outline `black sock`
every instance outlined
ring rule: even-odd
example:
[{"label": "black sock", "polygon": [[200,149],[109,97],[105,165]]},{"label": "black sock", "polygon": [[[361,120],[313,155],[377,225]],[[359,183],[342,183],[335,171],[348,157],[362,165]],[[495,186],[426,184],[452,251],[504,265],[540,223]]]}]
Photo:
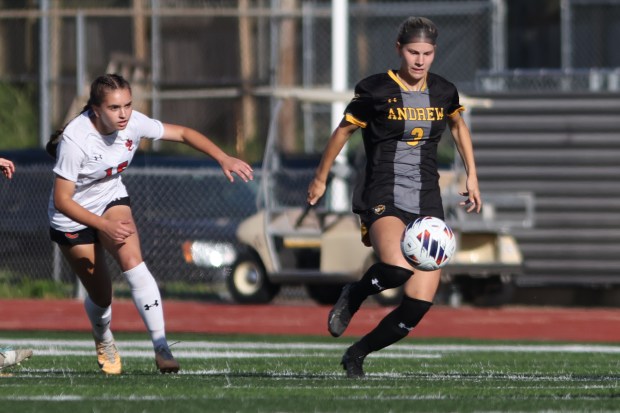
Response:
[{"label": "black sock", "polygon": [[358,282],[353,283],[349,295],[349,309],[353,315],[358,310],[364,300],[370,295],[377,294],[386,289],[394,288],[402,286],[413,274],[412,270],[380,262],[372,265]]},{"label": "black sock", "polygon": [[433,304],[430,302],[416,299],[405,296],[401,304],[380,322],[377,327],[355,344],[356,350],[365,354],[379,350],[388,346],[398,341],[407,336],[410,331],[415,327],[428,311]]}]

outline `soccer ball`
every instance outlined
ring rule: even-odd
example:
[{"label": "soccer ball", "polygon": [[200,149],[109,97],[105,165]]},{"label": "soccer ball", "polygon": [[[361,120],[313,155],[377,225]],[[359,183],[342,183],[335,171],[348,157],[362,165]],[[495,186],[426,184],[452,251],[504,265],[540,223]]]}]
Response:
[{"label": "soccer ball", "polygon": [[440,269],[448,263],[455,253],[456,249],[456,240],[453,232],[449,226],[442,220],[438,218],[429,216],[425,216],[417,219],[407,225],[402,235],[401,242],[401,251],[408,262],[415,268],[420,270],[429,271]]}]

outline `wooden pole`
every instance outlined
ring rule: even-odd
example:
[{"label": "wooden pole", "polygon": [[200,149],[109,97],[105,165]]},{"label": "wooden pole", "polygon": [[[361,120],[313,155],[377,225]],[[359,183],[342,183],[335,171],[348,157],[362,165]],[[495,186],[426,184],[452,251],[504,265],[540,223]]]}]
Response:
[{"label": "wooden pole", "polygon": [[246,146],[247,142],[252,141],[256,135],[256,101],[250,91],[256,68],[256,62],[253,44],[252,29],[252,23],[251,18],[244,14],[250,9],[250,0],[239,0],[238,8],[240,12],[239,23],[240,55],[240,67],[242,86],[241,109],[241,116],[237,116],[237,125],[236,148],[237,152],[240,156],[245,158]]},{"label": "wooden pole", "polygon": [[[293,87],[296,83],[296,75],[298,72],[296,47],[298,32],[298,22],[294,17],[282,18],[280,30],[279,42],[278,75],[278,87]],[[294,152],[296,144],[297,118],[295,108],[295,102],[288,100],[283,102],[280,118],[280,140],[281,148],[284,153]],[[281,6],[284,11],[294,11],[299,8],[299,4],[298,0],[282,0]]]}]

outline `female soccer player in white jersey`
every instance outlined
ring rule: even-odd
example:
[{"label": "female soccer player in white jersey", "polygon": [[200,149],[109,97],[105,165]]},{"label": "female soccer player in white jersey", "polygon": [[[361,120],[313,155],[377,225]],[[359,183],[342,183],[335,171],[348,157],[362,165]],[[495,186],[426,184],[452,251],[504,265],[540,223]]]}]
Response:
[{"label": "female soccer player in white jersey", "polygon": [[233,182],[233,172],[245,181],[253,180],[253,170],[248,164],[225,153],[204,135],[190,128],[160,122],[132,109],[132,94],[130,84],[118,74],[107,74],[96,79],[91,86],[89,101],[82,112],[51,138],[47,150],[56,157],[54,185],[49,204],[50,236],[57,244],[88,293],[84,305],[92,326],[99,366],[105,374],[121,374],[121,361],[110,329],[112,293],[111,277],[105,262],[104,250],[108,251],[119,265],[130,286],[133,300],[151,336],[155,352],[156,367],[163,373],[178,372],[179,364],[172,355],[166,340],[161,296],[156,282],[143,260],[138,233],[132,215],[129,196],[120,175],[129,165],[142,139],[160,139],[185,143],[215,159],[220,165],[226,177]]},{"label": "female soccer player in white jersey", "polygon": [[440,270],[426,272],[414,271],[401,254],[400,239],[406,225],[420,216],[429,215],[444,219],[437,166],[437,145],[445,127],[449,127],[466,170],[466,200],[460,203],[470,212],[480,212],[482,204],[478,183],[470,132],[459,112],[465,109],[460,105],[458,92],[454,85],[438,75],[429,72],[435,53],[438,31],[433,22],[422,17],[410,17],[401,24],[398,34],[396,48],[401,60],[400,68],[368,77],[356,84],[354,97],[347,107],[343,119],[331,136],[309,188],[307,201],[314,205],[325,192],[327,176],[337,155],[354,132],[361,127],[366,155],[366,167],[354,190],[353,209],[361,218],[363,242],[373,247],[379,262],[371,266],[360,281],[345,285],[339,299],[329,314],[328,329],[333,336],[338,337],[344,332],[354,314],[369,295],[404,285],[405,294],[401,304],[381,321],[375,329],[347,349],[341,362],[349,378],[364,378],[363,361],[368,354],[386,347],[405,337],[419,322],[430,308],[440,281]]}]

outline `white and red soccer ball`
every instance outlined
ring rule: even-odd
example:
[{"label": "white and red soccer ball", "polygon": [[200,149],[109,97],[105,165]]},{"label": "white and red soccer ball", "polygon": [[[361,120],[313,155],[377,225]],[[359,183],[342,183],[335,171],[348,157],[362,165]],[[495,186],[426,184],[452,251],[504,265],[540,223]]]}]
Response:
[{"label": "white and red soccer ball", "polygon": [[404,256],[413,267],[420,270],[429,271],[440,269],[448,263],[456,252],[456,239],[454,234],[450,227],[442,220],[435,217],[423,216],[408,224],[403,233],[401,240],[401,250]]}]

